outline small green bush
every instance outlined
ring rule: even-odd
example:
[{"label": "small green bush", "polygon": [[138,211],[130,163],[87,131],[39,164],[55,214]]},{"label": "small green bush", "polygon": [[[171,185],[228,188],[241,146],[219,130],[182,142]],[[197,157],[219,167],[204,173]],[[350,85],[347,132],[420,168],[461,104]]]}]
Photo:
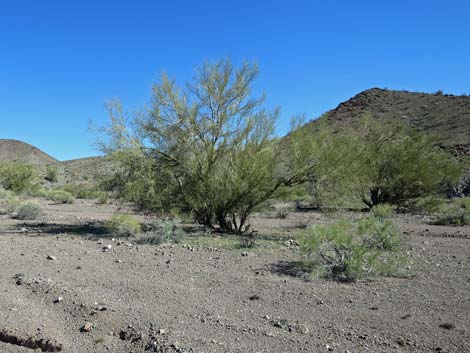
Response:
[{"label": "small green bush", "polygon": [[276,206],[275,216],[276,218],[281,219],[285,219],[288,217],[289,213],[289,208],[285,206],[278,206],[277,208]]},{"label": "small green bush", "polygon": [[114,214],[111,219],[105,225],[109,232],[115,236],[120,237],[130,237],[135,236],[139,234],[141,230],[141,225],[139,221],[132,216],[127,214]]},{"label": "small green bush", "polygon": [[31,201],[27,201],[19,205],[16,210],[16,214],[15,218],[21,220],[34,220],[43,214],[43,212],[41,206],[35,202]]},{"label": "small green bush", "polygon": [[102,197],[103,197],[103,191],[97,189],[99,188],[96,187],[83,184],[67,184],[69,185],[65,185],[62,189],[72,194],[75,198],[80,199],[98,199]]},{"label": "small green bush", "polygon": [[97,203],[100,204],[107,204],[109,200],[109,197],[107,193],[102,191],[99,194],[98,198],[97,196]]},{"label": "small green bush", "polygon": [[300,244],[301,250],[307,257],[307,262],[319,275],[340,281],[351,282],[369,275],[391,275],[400,271],[404,261],[403,257],[397,252],[399,244],[398,232],[390,221],[385,221],[375,217],[369,217],[356,223],[346,220],[342,220],[334,224],[318,225],[308,228],[300,237]]},{"label": "small green bush", "polygon": [[376,205],[371,209],[371,213],[376,217],[382,219],[384,219],[392,217],[394,211],[392,206],[388,204],[378,204],[380,205]]},{"label": "small green bush", "polygon": [[239,247],[243,249],[253,248],[256,247],[257,243],[256,242],[256,237],[250,234],[245,234],[247,235],[241,235],[240,238],[240,242]]},{"label": "small green bush", "polygon": [[156,245],[166,243],[179,243],[185,236],[185,232],[181,228],[178,222],[174,219],[170,220],[157,220],[149,224],[146,224],[144,228],[145,230],[140,239],[140,243],[151,244]]},{"label": "small green bush", "polygon": [[364,245],[371,249],[374,249],[390,251],[397,251],[400,245],[399,231],[392,221],[389,220],[382,217],[372,216],[358,220],[356,224],[356,233],[361,238]]},{"label": "small green bush", "polygon": [[20,206],[21,202],[21,198],[15,195],[10,195],[12,196],[8,197],[4,200],[4,204],[5,208],[9,213],[13,212]]},{"label": "small green bush", "polygon": [[56,168],[52,166],[48,166],[46,170],[46,174],[45,179],[50,182],[53,183],[54,183],[58,181],[58,172]]},{"label": "small green bush", "polygon": [[416,213],[416,212],[428,214],[432,214],[436,213],[440,211],[443,205],[445,205],[446,201],[444,198],[436,196],[426,196],[428,197],[423,197],[416,200],[411,206],[410,210]]},{"label": "small green bush", "polygon": [[66,191],[62,190],[58,190],[45,191],[44,193],[44,197],[55,202],[60,203],[67,204],[71,204],[74,202],[74,198],[72,194]]},{"label": "small green bush", "polygon": [[454,199],[447,204],[441,207],[441,211],[435,224],[439,225],[462,226],[470,224],[470,197]]},{"label": "small green bush", "polygon": [[3,189],[4,188],[0,188],[0,199],[3,200],[7,199],[13,196],[13,193],[11,191]]},{"label": "small green bush", "polygon": [[443,214],[439,216],[438,220],[436,222],[437,225],[462,226],[466,225],[470,225],[470,212],[466,211],[462,209],[455,209],[457,210],[448,211]]},{"label": "small green bush", "polygon": [[35,177],[35,173],[33,167],[28,165],[24,165],[17,163],[10,163],[8,164],[0,165],[0,183],[3,188],[18,193],[24,192],[31,188],[33,184]]}]

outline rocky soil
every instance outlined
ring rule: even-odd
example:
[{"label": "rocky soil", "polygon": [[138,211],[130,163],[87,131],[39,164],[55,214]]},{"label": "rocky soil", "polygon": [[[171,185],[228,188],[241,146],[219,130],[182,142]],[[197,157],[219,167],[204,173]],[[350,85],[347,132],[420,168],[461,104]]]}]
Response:
[{"label": "rocky soil", "polygon": [[352,352],[446,352],[461,353],[470,352],[470,227],[455,228],[431,226],[423,218],[403,217],[397,219],[403,231],[411,261],[409,278],[376,278],[352,284],[341,284],[309,277],[298,264],[299,256],[294,241],[287,241],[301,227],[310,222],[329,221],[315,212],[293,213],[283,221],[259,216],[252,222],[264,233],[284,238],[277,246],[245,250],[220,246],[214,236],[212,245],[200,245],[192,239],[177,245],[137,245],[129,239],[114,239],[100,232],[93,222],[108,218],[116,209],[112,206],[78,201],[73,205],[45,205],[47,215],[38,222],[20,222],[0,215],[0,352],[122,352]]}]

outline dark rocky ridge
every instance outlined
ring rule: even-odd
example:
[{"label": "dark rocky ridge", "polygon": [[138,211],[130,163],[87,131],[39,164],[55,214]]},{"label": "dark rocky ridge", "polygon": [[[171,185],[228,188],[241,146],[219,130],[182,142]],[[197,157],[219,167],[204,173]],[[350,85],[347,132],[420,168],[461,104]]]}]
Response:
[{"label": "dark rocky ridge", "polygon": [[380,121],[401,121],[419,130],[436,135],[440,144],[445,148],[450,150],[459,155],[470,155],[470,96],[463,95],[459,96],[444,94],[435,94],[400,91],[373,88],[362,92],[348,100],[339,104],[336,108],[328,112],[318,120],[314,120],[305,125],[306,128],[314,128],[321,119],[325,120],[336,128],[354,127],[362,116],[369,115]]}]

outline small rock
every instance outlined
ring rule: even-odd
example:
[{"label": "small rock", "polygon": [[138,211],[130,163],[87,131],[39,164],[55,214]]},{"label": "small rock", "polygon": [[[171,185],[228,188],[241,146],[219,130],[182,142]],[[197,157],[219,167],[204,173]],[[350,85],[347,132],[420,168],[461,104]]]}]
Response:
[{"label": "small rock", "polygon": [[83,332],[91,332],[94,327],[94,326],[91,322],[87,322],[81,327],[80,331]]},{"label": "small rock", "polygon": [[103,251],[110,251],[112,249],[112,245],[109,244],[103,247]]},{"label": "small rock", "polygon": [[249,299],[253,301],[254,300],[260,300],[260,299],[259,295],[255,294],[249,297]]},{"label": "small rock", "polygon": [[296,327],[296,331],[299,333],[303,334],[307,334],[309,332],[308,328],[304,325],[302,324],[298,324]]},{"label": "small rock", "polygon": [[442,323],[444,324],[440,324],[439,327],[445,329],[450,330],[455,329],[455,325],[451,323]]},{"label": "small rock", "polygon": [[54,303],[58,303],[62,301],[63,301],[63,297],[60,296],[58,297],[54,300]]},{"label": "small rock", "polygon": [[51,260],[56,260],[57,258],[57,257],[50,255],[49,254],[46,258],[46,259]]}]

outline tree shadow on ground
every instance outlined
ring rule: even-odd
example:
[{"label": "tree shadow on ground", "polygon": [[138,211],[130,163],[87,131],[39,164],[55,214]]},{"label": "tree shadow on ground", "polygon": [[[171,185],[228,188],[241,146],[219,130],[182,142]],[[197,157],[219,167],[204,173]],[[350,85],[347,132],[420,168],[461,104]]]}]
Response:
[{"label": "tree shadow on ground", "polygon": [[279,262],[268,265],[268,271],[276,275],[283,276],[287,276],[301,279],[306,281],[310,281],[310,276],[311,268],[305,262],[297,261],[279,261]]},{"label": "tree shadow on ground", "polygon": [[91,222],[75,224],[66,224],[46,223],[42,222],[40,223],[20,223],[16,225],[16,231],[20,233],[28,234],[32,236],[45,236],[49,235],[54,236],[67,234],[66,235],[80,236],[92,239],[103,237],[108,237],[112,236],[104,225],[99,222]]}]

